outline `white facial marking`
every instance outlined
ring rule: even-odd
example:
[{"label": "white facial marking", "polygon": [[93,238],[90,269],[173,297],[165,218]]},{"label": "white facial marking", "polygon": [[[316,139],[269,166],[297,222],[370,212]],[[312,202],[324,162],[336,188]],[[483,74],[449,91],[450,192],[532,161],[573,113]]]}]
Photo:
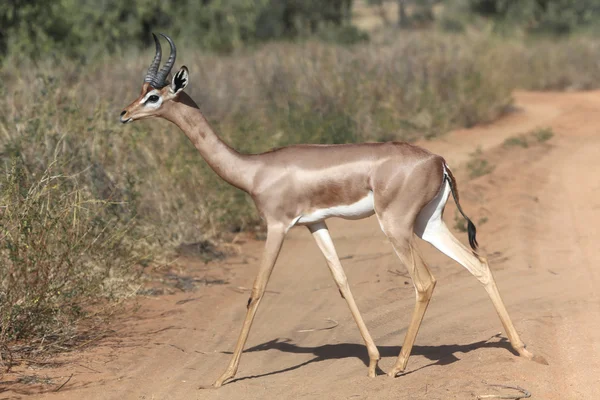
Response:
[{"label": "white facial marking", "polygon": [[[144,104],[147,108],[159,108],[162,103],[162,98],[159,91],[155,89],[147,93],[140,102],[140,104]],[[149,98],[154,95],[158,96],[158,101],[154,102],[152,102],[148,101]]]},{"label": "white facial marking", "polygon": [[300,225],[311,224],[324,220],[331,217],[338,217],[352,220],[365,218],[374,214],[373,192],[371,190],[366,197],[352,204],[335,206],[328,208],[315,210],[308,214],[301,215],[293,221],[292,225],[296,224]]},{"label": "white facial marking", "polygon": [[142,104],[146,102],[151,95],[159,95],[159,91],[155,89],[153,89],[145,95],[139,103]]}]

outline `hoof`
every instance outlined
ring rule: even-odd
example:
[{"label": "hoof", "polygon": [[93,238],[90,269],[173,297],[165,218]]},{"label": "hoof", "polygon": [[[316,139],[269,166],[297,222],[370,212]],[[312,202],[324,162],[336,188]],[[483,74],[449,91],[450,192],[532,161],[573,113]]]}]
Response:
[{"label": "hoof", "polygon": [[213,387],[214,388],[220,388],[223,384],[232,379],[236,376],[237,369],[233,370],[228,369],[214,382]]},{"label": "hoof", "polygon": [[224,378],[222,377],[213,383],[212,388],[219,388],[228,380],[232,378],[230,377],[228,377]]},{"label": "hoof", "polygon": [[523,348],[519,349],[518,351],[520,356],[521,356],[527,359],[543,365],[549,365],[545,358],[541,356],[535,355],[530,352],[523,347]]}]

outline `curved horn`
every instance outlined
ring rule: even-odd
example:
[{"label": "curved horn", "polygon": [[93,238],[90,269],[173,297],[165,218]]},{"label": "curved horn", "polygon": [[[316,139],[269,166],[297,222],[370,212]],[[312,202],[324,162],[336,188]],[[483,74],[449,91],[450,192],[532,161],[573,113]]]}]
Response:
[{"label": "curved horn", "polygon": [[[160,64],[162,53],[161,46],[159,41],[156,35],[153,32],[152,35],[155,41],[156,51],[155,56],[149,68],[145,77],[144,82],[151,83],[154,87],[158,80],[157,78],[158,68]],[[162,83],[162,81],[159,82]]]},{"label": "curved horn", "polygon": [[174,43],[171,38],[164,34],[160,33],[160,35],[164,37],[169,43],[170,47],[170,54],[168,60],[156,76],[156,81],[160,82],[164,87],[164,83],[168,75],[173,67],[176,57],[176,48]]}]

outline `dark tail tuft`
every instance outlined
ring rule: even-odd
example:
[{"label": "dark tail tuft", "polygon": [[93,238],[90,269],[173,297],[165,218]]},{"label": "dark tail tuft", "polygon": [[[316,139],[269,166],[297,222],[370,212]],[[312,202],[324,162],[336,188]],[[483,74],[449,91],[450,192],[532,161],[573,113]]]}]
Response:
[{"label": "dark tail tuft", "polygon": [[458,210],[461,214],[467,221],[467,228],[469,243],[472,249],[476,251],[478,247],[478,243],[476,239],[476,228],[473,222],[466,216],[461,207],[459,201],[459,197],[455,179],[447,165],[444,165],[445,169],[445,177],[448,182],[450,186],[451,192],[455,201]]},{"label": "dark tail tuft", "polygon": [[477,250],[478,246],[478,243],[476,239],[476,228],[474,224],[470,219],[465,217],[467,221],[468,227],[468,235],[469,243],[471,247],[473,250]]}]

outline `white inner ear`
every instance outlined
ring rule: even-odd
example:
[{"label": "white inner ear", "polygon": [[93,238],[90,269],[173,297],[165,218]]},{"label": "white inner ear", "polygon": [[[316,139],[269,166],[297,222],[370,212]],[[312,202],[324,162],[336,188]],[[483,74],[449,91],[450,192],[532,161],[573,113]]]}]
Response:
[{"label": "white inner ear", "polygon": [[144,105],[148,108],[158,108],[162,104],[163,100],[158,90],[154,89],[146,94],[140,102],[140,104],[145,104],[149,97],[153,95],[157,95],[159,99],[157,102],[148,102],[148,103]]}]

